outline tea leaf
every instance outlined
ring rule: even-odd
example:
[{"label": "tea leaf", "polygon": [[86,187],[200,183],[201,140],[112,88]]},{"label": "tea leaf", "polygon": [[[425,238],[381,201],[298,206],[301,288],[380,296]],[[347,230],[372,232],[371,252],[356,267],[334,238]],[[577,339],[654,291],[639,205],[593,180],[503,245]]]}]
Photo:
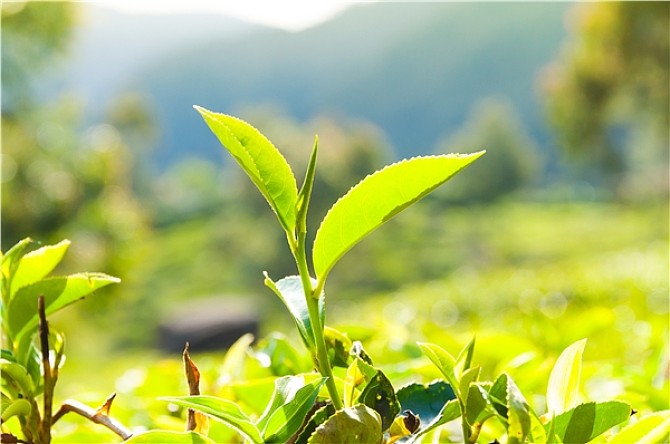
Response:
[{"label": "tea leaf", "polygon": [[24,286],[38,281],[46,276],[59,264],[70,245],[70,240],[63,240],[57,244],[49,246],[45,246],[24,255],[19,261],[11,282],[10,300],[18,289]]},{"label": "tea leaf", "polygon": [[621,423],[629,418],[631,411],[630,404],[617,401],[608,401],[610,402],[597,403],[593,402],[579,405],[557,416],[545,426],[545,430],[549,431],[553,426],[555,433],[562,441],[577,444],[586,443],[608,430],[612,427]]},{"label": "tea leaf", "polygon": [[65,277],[47,278],[20,288],[10,302],[8,309],[9,318],[8,323],[10,332],[15,339],[38,326],[37,301],[39,296],[44,295],[45,299],[46,315],[51,314],[101,288],[113,283],[119,283],[120,279],[101,273],[79,273]]},{"label": "tea leaf", "polygon": [[[315,346],[314,334],[309,316],[309,312],[300,276],[290,276],[282,279],[275,283],[266,275],[265,284],[276,293],[288,309],[294,320],[299,331],[300,335],[308,350],[314,350]],[[325,316],[324,295],[322,294],[319,299],[319,310],[321,318],[321,324],[324,325]],[[317,284],[313,281],[313,285]]]},{"label": "tea leaf", "polygon": [[282,227],[289,233],[294,233],[296,226],[296,207],[298,200],[297,184],[291,168],[283,156],[266,137],[251,125],[237,118],[225,114],[215,113],[195,105],[194,108],[200,113],[209,127],[223,145],[247,174],[274,210]]},{"label": "tea leaf", "polygon": [[333,266],[342,256],[365,236],[395,215],[435,189],[483,154],[480,152],[468,155],[450,155],[417,157],[390,165],[368,176],[352,188],[331,207],[322,222],[317,232],[313,249],[313,264],[318,279],[323,280]]},{"label": "tea leaf", "polygon": [[453,389],[448,383],[441,381],[435,381],[428,385],[413,383],[400,388],[396,394],[402,410],[410,410],[421,419],[421,427],[426,426],[439,416],[446,403],[457,398]]},{"label": "tea leaf", "polygon": [[426,343],[418,343],[418,345],[426,356],[435,364],[445,377],[454,390],[458,390],[459,384],[455,374],[455,368],[456,362],[452,355],[442,348],[434,344]]},{"label": "tea leaf", "polygon": [[379,413],[382,423],[383,432],[389,428],[400,411],[400,405],[398,401],[393,387],[390,381],[381,370],[377,370],[375,376],[366,384],[358,398],[358,401],[372,408]]},{"label": "tea leaf", "polygon": [[638,443],[636,444],[653,444],[661,442],[670,434],[670,410],[665,410],[648,415],[637,422],[624,428],[611,439],[606,442],[616,444]]},{"label": "tea leaf", "polygon": [[549,379],[546,398],[548,412],[558,415],[578,404],[579,388],[583,354],[586,343],[586,339],[582,339],[567,347],[561,354],[557,360],[551,372]]},{"label": "tea leaf", "polygon": [[508,444],[524,443],[530,431],[531,425],[531,411],[530,407],[511,377],[506,376],[507,381],[507,385],[508,429]]},{"label": "tea leaf", "polygon": [[263,439],[258,429],[247,415],[234,402],[219,398],[201,395],[202,396],[164,397],[160,398],[161,400],[175,404],[179,406],[196,410],[203,413],[235,430],[246,438],[255,443],[264,443]]},{"label": "tea leaf", "polygon": [[313,406],[319,391],[326,378],[316,378],[305,385],[303,377],[290,376],[276,380],[276,388],[268,409],[261,418],[257,426],[263,429],[262,434],[266,443],[284,443],[295,433],[300,429],[308,412]]},{"label": "tea leaf", "polygon": [[361,404],[356,406],[348,408],[338,411],[317,428],[308,441],[309,444],[355,443],[377,444],[382,442],[383,438],[381,423],[381,419],[376,411],[364,405]]}]

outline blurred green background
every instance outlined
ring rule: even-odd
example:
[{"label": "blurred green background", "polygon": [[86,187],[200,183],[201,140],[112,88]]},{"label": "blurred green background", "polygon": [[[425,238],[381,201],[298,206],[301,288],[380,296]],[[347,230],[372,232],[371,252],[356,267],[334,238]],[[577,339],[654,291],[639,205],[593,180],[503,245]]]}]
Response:
[{"label": "blurred green background", "polygon": [[[298,31],[287,31],[211,14],[126,14],[97,3],[14,2],[2,4],[2,251],[26,236],[48,243],[69,237],[73,243],[62,271],[103,271],[121,278],[124,282],[56,316],[52,322],[69,336],[69,365],[78,380],[63,390],[111,390],[127,364],[156,362],[156,325],[186,301],[208,297],[248,299],[259,313],[262,333],[293,328],[279,301],[262,285],[262,270],[276,278],[295,273],[283,236],[265,202],[221,148],[191,106],[195,104],[244,118],[265,133],[288,158],[300,182],[316,133],[321,147],[311,214],[312,233],[330,205],[365,175],[394,160],[420,154],[488,150],[486,157],[353,249],[333,271],[328,292],[329,322],[371,342],[369,347],[384,363],[414,353],[413,341],[434,337],[456,348],[477,332],[483,344],[480,359],[496,368],[527,352],[550,357],[580,337],[590,337],[586,358],[607,364],[595,367],[593,392],[626,393],[652,409],[667,408],[668,336],[669,3],[354,3],[329,20]],[[607,386],[608,377],[620,379],[623,388]]]}]

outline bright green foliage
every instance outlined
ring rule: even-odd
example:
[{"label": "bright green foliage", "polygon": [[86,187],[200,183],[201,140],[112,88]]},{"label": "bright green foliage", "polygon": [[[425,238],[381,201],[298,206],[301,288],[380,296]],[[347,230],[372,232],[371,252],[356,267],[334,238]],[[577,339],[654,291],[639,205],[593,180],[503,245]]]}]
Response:
[{"label": "bright green foliage", "polygon": [[387,167],[370,175],[361,181],[331,207],[317,231],[313,251],[313,261],[316,274],[319,279],[324,279],[335,264],[344,254],[364,237],[388,220],[435,189],[485,153],[480,152],[470,155],[451,155],[420,157],[402,161]]},{"label": "bright green foliage", "polygon": [[212,112],[200,107],[194,107],[201,114],[210,128],[251,179],[276,213],[280,223],[286,231],[293,232],[296,227],[296,207],[298,200],[298,192],[295,178],[286,160],[270,141],[257,130],[246,122],[231,116]]},{"label": "bright green foliage", "polygon": [[201,396],[165,397],[160,399],[184,407],[193,409],[203,413],[218,421],[232,428],[254,443],[262,443],[263,439],[260,431],[250,418],[250,417],[243,412],[237,404],[231,401],[211,396],[199,395]]},{"label": "bright green foliage", "polygon": [[622,402],[612,401],[599,403],[594,402],[582,404],[555,417],[552,425],[551,423],[545,426],[548,431],[552,427],[556,435],[560,438],[562,442],[578,444],[586,443],[613,427],[625,421],[630,417],[631,411],[630,405]]},{"label": "bright green foliage", "polygon": [[586,343],[586,338],[574,343],[563,351],[556,362],[552,370],[549,380],[546,397],[547,403],[547,409],[551,414],[558,415],[578,404],[579,388],[583,354]]},{"label": "bright green foliage", "polygon": [[[100,273],[80,273],[62,277],[48,277],[49,273],[59,264],[70,244],[68,240],[49,246],[45,246],[29,251],[35,244],[31,239],[27,238],[18,243],[2,256],[0,290],[2,294],[2,356],[0,363],[2,378],[2,423],[16,416],[26,441],[47,444],[51,438],[52,403],[59,370],[64,360],[64,337],[48,327],[47,316],[107,285],[119,282],[117,278]],[[39,347],[32,342],[40,324]],[[44,397],[38,404],[38,396]],[[39,411],[40,403],[44,408]]]},{"label": "bright green foliage", "polygon": [[364,405],[358,405],[346,408],[336,413],[318,427],[307,443],[311,444],[354,443],[378,444],[382,442],[383,437],[382,432],[381,419],[377,412]]},{"label": "bright green foliage", "polygon": [[670,410],[663,411],[654,413],[625,428],[611,439],[607,442],[614,444],[626,444],[630,443],[645,444],[653,444],[661,442],[667,442],[670,432]]}]

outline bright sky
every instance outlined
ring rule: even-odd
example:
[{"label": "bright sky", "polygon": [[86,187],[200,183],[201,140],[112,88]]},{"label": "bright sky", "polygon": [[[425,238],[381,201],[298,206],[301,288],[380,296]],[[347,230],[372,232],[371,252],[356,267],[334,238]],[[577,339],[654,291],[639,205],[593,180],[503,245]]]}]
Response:
[{"label": "bright sky", "polygon": [[155,1],[122,0],[105,0],[97,2],[110,8],[127,13],[183,13],[196,12],[217,13],[238,18],[249,22],[272,26],[294,31],[304,29],[319,23],[352,5],[352,2],[326,0],[322,1],[292,0],[288,1],[252,0],[168,0]]}]

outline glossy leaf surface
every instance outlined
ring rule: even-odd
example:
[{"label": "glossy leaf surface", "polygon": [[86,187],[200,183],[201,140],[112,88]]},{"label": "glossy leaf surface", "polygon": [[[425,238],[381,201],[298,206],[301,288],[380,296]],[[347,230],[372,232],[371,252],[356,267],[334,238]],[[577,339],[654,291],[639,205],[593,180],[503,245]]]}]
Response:
[{"label": "glossy leaf surface", "polygon": [[294,232],[296,225],[296,207],[298,199],[298,194],[296,181],[292,171],[285,158],[263,134],[251,125],[235,117],[210,111],[196,106],[195,108],[202,116],[209,127],[223,145],[247,174],[274,210],[282,227],[289,232]]},{"label": "glossy leaf surface", "polygon": [[567,347],[559,356],[550,374],[547,390],[547,410],[553,414],[558,415],[571,408],[575,407],[579,402],[579,387],[582,364],[582,358],[587,339],[582,339]]},{"label": "glossy leaf surface", "polygon": [[555,417],[553,421],[545,425],[545,429],[548,430],[553,427],[555,433],[563,442],[577,444],[586,443],[613,427],[625,421],[629,418],[631,411],[630,405],[626,403],[615,401],[599,403],[593,402],[579,405]]},{"label": "glossy leaf surface", "polygon": [[313,249],[313,265],[318,279],[323,279],[338,260],[361,239],[395,215],[432,191],[482,155],[483,152],[467,155],[451,155],[416,157],[390,165],[368,176],[352,188],[331,207],[322,222],[317,232]]},{"label": "glossy leaf surface", "polygon": [[381,419],[376,411],[364,405],[356,405],[356,406],[343,409],[331,416],[322,424],[318,427],[309,439],[308,443],[312,444],[357,443],[376,444],[381,443],[383,439]]}]

